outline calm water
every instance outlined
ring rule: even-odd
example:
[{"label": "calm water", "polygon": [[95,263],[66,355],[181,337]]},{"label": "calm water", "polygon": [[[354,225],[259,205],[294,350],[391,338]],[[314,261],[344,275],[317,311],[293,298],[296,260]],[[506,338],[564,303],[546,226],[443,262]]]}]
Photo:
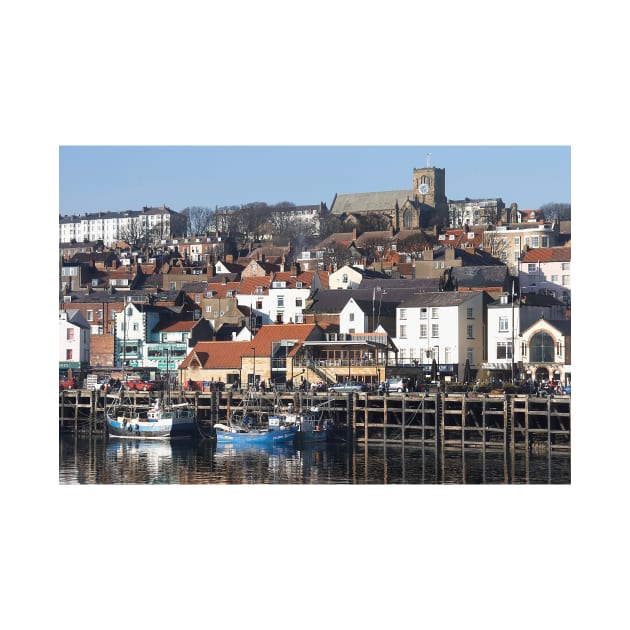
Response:
[{"label": "calm water", "polygon": [[361,445],[331,444],[315,445],[303,448],[289,447],[233,451],[206,440],[140,441],[100,437],[85,438],[61,435],[59,439],[59,484],[412,484],[571,484],[570,455],[563,453],[509,453],[474,450],[445,452],[442,459],[436,449],[401,446],[369,446],[367,450]]}]

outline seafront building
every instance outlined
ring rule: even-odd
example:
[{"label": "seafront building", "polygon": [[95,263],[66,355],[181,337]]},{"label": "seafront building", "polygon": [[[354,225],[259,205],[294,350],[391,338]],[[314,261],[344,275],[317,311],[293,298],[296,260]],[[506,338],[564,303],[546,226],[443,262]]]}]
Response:
[{"label": "seafront building", "polygon": [[[570,383],[570,307],[571,301],[570,226],[547,220],[540,210],[519,210],[516,203],[506,207],[500,199],[447,201],[444,170],[428,167],[414,170],[410,190],[336,195],[330,210],[351,229],[328,236],[310,250],[249,241],[239,250],[237,234],[186,235],[186,217],[166,208],[144,208],[139,212],[109,213],[60,218],[59,299],[61,323],[80,339],[88,334],[90,345],[79,348],[60,332],[60,372],[126,366],[158,373],[177,370],[181,380],[252,384],[261,380],[281,385],[306,381],[335,382],[353,377],[373,386],[391,374],[426,379],[435,360],[440,380],[554,378]],[[387,230],[362,233],[358,227],[362,215],[379,214],[390,222]],[[327,208],[319,206],[294,208],[307,222]],[[121,239],[136,236],[134,247]]]}]

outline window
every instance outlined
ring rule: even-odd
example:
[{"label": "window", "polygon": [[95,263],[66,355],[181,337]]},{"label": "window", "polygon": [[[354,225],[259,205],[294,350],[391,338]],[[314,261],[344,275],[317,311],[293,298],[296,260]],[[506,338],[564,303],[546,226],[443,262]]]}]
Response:
[{"label": "window", "polygon": [[87,311],[87,321],[89,322],[93,321],[93,310],[89,309]]},{"label": "window", "polygon": [[536,273],[537,267],[536,263],[528,263],[527,268],[528,275],[529,274],[531,274]]},{"label": "window", "polygon": [[509,322],[508,317],[500,317],[499,320],[499,331],[502,332],[508,332],[509,330]]},{"label": "window", "polygon": [[263,304],[262,300],[256,300],[256,308],[257,310],[261,310],[263,308]]},{"label": "window", "polygon": [[66,360],[69,361],[73,359],[73,350],[71,349],[66,349]]},{"label": "window", "polygon": [[539,246],[539,237],[537,236],[533,236],[532,239],[532,248],[538,248]]},{"label": "window", "polygon": [[169,284],[169,289],[172,290],[176,290],[176,282],[174,281],[170,281]]},{"label": "window", "polygon": [[352,311],[349,315],[349,321],[354,321],[354,314]]},{"label": "window", "polygon": [[426,319],[428,316],[428,309],[426,308],[421,308],[420,311],[420,318],[422,319]]},{"label": "window", "polygon": [[284,296],[282,295],[278,295],[277,298],[277,307],[280,308],[284,308]]},{"label": "window", "polygon": [[342,283],[348,283],[348,276],[347,274],[343,274],[342,279]]},{"label": "window", "polygon": [[553,283],[557,283],[558,281],[558,275],[556,274],[552,274],[551,277],[551,282]]},{"label": "window", "polygon": [[401,308],[399,312],[400,312],[400,319],[403,320],[407,319],[407,313],[406,309],[402,308]]},{"label": "window", "polygon": [[426,338],[427,336],[427,325],[425,324],[421,324],[420,327],[420,335],[419,333],[420,338]]},{"label": "window", "polygon": [[562,286],[568,286],[570,283],[569,278],[571,277],[567,275],[562,275]]},{"label": "window", "polygon": [[541,246],[544,248],[548,248],[549,246],[549,237],[547,236],[542,236],[541,239]]},{"label": "window", "polygon": [[467,319],[474,319],[474,310],[472,307],[468,307],[466,310],[466,315]]},{"label": "window", "polygon": [[469,361],[470,365],[474,365],[474,349],[472,348],[467,348],[467,360]]},{"label": "window", "polygon": [[406,325],[400,325],[400,330],[399,337],[401,338],[405,338],[407,337],[406,328],[407,328]]},{"label": "window", "polygon": [[467,338],[470,339],[474,338],[474,326],[472,325],[467,325],[466,330],[467,328]]},{"label": "window", "polygon": [[520,236],[516,236],[514,239],[514,245],[516,249],[520,248]]},{"label": "window", "polygon": [[563,262],[561,267],[562,271],[569,271],[570,267],[570,263],[568,262]]},{"label": "window", "polygon": [[300,308],[303,307],[303,299],[301,298],[296,298],[295,303],[296,307]]},{"label": "window", "polygon": [[497,359],[512,359],[512,341],[498,341],[497,344],[496,353]]},{"label": "window", "polygon": [[97,320],[100,321],[103,319],[103,311],[104,310],[100,309],[98,310],[97,311]]},{"label": "window", "polygon": [[69,340],[74,340],[75,336],[74,335],[74,328],[68,328],[67,331],[66,339]]},{"label": "window", "polygon": [[138,332],[139,330],[139,323],[137,322],[133,322],[133,330],[134,332]]},{"label": "window", "polygon": [[439,309],[437,308],[432,308],[431,311],[431,318],[434,319],[439,318]]},{"label": "window", "polygon": [[206,313],[211,313],[212,311],[212,307],[208,305],[206,305],[205,309]]},{"label": "window", "polygon": [[534,363],[539,362],[552,362],[555,358],[555,348],[553,338],[548,334],[544,332],[540,332],[533,336],[530,342],[529,354],[530,356],[530,362]]},{"label": "window", "polygon": [[431,336],[434,338],[439,337],[439,325],[437,324],[432,324],[431,329]]}]

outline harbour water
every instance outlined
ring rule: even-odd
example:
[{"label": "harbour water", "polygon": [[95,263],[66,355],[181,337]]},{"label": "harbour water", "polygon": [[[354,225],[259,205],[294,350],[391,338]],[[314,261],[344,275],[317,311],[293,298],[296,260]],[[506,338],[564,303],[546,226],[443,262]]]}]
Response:
[{"label": "harbour water", "polygon": [[373,484],[571,484],[571,460],[568,452],[511,452],[471,449],[440,452],[435,449],[395,445],[323,444],[299,448],[292,446],[236,450],[224,448],[209,440],[135,440],[108,438],[103,436],[79,437],[64,434],[59,437],[59,485],[79,484]]}]

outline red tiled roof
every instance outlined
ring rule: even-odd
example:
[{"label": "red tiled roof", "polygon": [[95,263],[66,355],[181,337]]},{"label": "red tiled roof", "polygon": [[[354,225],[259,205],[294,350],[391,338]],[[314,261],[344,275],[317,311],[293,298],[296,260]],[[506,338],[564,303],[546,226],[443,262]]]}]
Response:
[{"label": "red tiled roof", "polygon": [[296,282],[302,282],[304,288],[310,288],[315,272],[313,271],[304,271],[292,277],[290,270],[286,272],[277,272],[274,276],[274,281],[286,281],[286,288],[296,288]]},{"label": "red tiled roof", "polygon": [[242,279],[240,283],[239,294],[246,294],[244,295],[254,294],[257,286],[263,286],[263,293],[268,294],[268,290],[272,280],[271,276],[254,276],[252,277],[247,277]]},{"label": "red tiled roof", "polygon": [[[315,324],[272,324],[268,325],[264,325],[260,328],[251,342],[248,342],[250,346],[256,349],[256,353],[260,356],[267,356],[271,354],[272,342],[286,340],[297,340],[299,343],[305,341],[317,327]],[[247,356],[253,356],[253,351],[247,350]],[[295,348],[289,354],[290,357],[298,350]]]},{"label": "red tiled roof", "polygon": [[240,368],[241,364],[241,357],[245,355],[253,344],[249,341],[213,341],[211,342],[198,342],[181,364],[179,368],[187,368],[193,359],[197,357],[203,369]]},{"label": "red tiled roof", "polygon": [[227,292],[232,291],[239,292],[241,282],[238,281],[234,282],[226,282],[225,284],[220,282],[216,283],[208,283],[206,288],[206,292],[212,291],[216,294],[212,296],[218,298],[223,298],[227,297]]},{"label": "red tiled roof", "polygon": [[539,262],[543,263],[550,262],[570,262],[571,258],[571,247],[552,247],[550,248],[537,248],[531,249],[524,253],[521,259],[521,262],[526,263],[535,263]]},{"label": "red tiled roof", "polygon": [[159,325],[155,327],[156,330],[162,332],[182,332],[191,331],[194,326],[199,320],[185,320],[183,321],[178,321],[162,326]]}]

